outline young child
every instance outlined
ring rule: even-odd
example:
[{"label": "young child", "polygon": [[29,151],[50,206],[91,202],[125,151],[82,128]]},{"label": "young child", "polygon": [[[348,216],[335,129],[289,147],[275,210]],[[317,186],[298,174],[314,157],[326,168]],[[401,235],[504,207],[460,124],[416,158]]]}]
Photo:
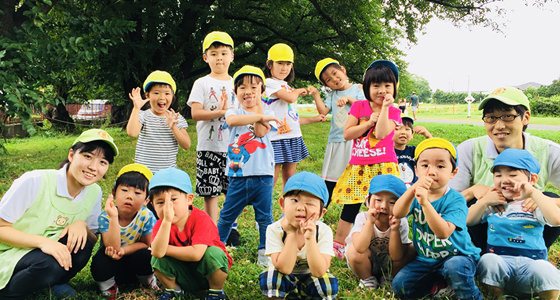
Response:
[{"label": "young child", "polygon": [[264,70],[266,78],[266,97],[268,98],[263,99],[267,105],[267,109],[271,110],[280,121],[277,132],[272,134],[270,138],[274,149],[274,160],[275,164],[274,173],[274,184],[282,171],[283,187],[290,176],[295,173],[298,162],[309,156],[308,150],[303,140],[300,125],[300,118],[297,111],[297,100],[299,96],[306,96],[307,90],[303,88],[293,89],[287,84],[293,80],[295,75],[293,66],[294,60],[294,53],[290,46],[283,43],[279,43],[272,46],[268,52],[268,56]]},{"label": "young child", "polygon": [[393,137],[395,151],[399,165],[400,177],[405,183],[407,187],[409,187],[418,180],[414,170],[416,163],[414,157],[415,146],[406,145],[412,140],[414,134],[418,134],[422,135],[426,138],[432,138],[431,134],[424,126],[418,126],[414,127],[414,120],[410,117],[401,114],[402,124],[395,129],[395,133]]},{"label": "young child", "polygon": [[325,151],[321,176],[324,180],[327,186],[329,193],[329,200],[326,206],[327,208],[332,198],[332,193],[339,178],[348,164],[350,158],[352,146],[352,140],[344,140],[343,133],[344,126],[348,117],[348,112],[355,101],[366,99],[360,84],[351,84],[346,74],[346,69],[337,61],[331,58],[326,58],[316,63],[315,75],[320,82],[324,84],[333,91],[327,95],[324,103],[319,92],[315,87],[309,85],[307,92],[314,97],[316,106],[319,113],[323,115],[330,113],[332,114],[330,130],[328,136],[328,142]]},{"label": "young child", "polygon": [[[488,222],[488,253],[484,254],[479,261],[477,274],[481,283],[485,285],[494,296],[501,297],[505,293],[521,298],[530,298],[538,295],[540,299],[552,299],[557,300],[560,296],[560,271],[554,265],[547,261],[548,257],[547,248],[542,234],[545,224],[556,226],[560,225],[560,209],[552,198],[548,197],[533,186],[537,183],[540,169],[538,160],[526,150],[508,148],[501,152],[495,159],[491,170],[494,176],[494,188],[470,207],[467,222],[468,226],[484,222]],[[534,212],[528,212],[522,206],[524,200],[530,198],[539,206]],[[503,205],[503,211],[495,212],[490,206]]]},{"label": "young child", "polygon": [[113,160],[118,154],[118,150],[111,136],[105,131],[98,129],[91,129],[84,132],[73,142],[66,159],[58,170],[36,170],[27,172],[15,180],[0,202],[0,299],[22,299],[39,290],[50,287],[53,295],[58,298],[75,296],[76,291],[67,284],[88,262],[97,239],[95,233],[98,228],[98,217],[101,212],[102,190],[96,183],[103,178]]},{"label": "young child", "polygon": [[336,184],[332,197],[335,202],[344,205],[337,228],[333,246],[337,258],[344,259],[344,242],[348,234],[364,200],[367,196],[368,184],[374,175],[383,174],[399,175],[398,164],[393,143],[394,128],[401,125],[400,111],[392,105],[397,94],[399,74],[397,67],[393,62],[385,60],[376,60],[368,67],[364,75],[363,90],[367,100],[353,102],[342,136],[347,140],[353,140],[351,158],[348,165]]},{"label": "young child", "polygon": [[219,217],[218,226],[221,242],[227,241],[233,223],[247,205],[252,205],[255,212],[255,218],[259,226],[258,262],[262,264],[267,261],[264,253],[266,228],[273,221],[272,212],[272,197],[274,166],[273,150],[269,137],[271,126],[269,122],[277,120],[271,111],[264,110],[261,98],[264,91],[265,78],[263,72],[258,68],[251,66],[244,66],[234,74],[234,89],[242,108],[238,109],[231,109],[226,112],[226,128],[230,128],[230,144],[228,150],[228,174],[230,183],[224,204]]},{"label": "young child", "polygon": [[110,299],[115,299],[119,291],[117,283],[123,281],[130,280],[131,275],[135,275],[140,283],[155,290],[159,290],[150,264],[151,256],[149,248],[152,236],[152,229],[156,219],[152,212],[145,206],[148,200],[148,184],[152,174],[148,168],[140,164],[135,163],[124,166],[118,173],[113,189],[106,202],[104,211],[98,217],[99,227],[98,231],[102,238],[101,246],[93,258],[91,264],[91,271],[93,279],[98,283],[102,295]]},{"label": "young child", "polygon": [[[133,89],[129,96],[134,105],[126,128],[129,136],[138,138],[135,155],[135,162],[147,166],[152,172],[156,172],[161,169],[169,167],[177,167],[176,160],[179,146],[187,151],[191,144],[190,138],[186,130],[188,125],[186,121],[179,113],[175,113],[173,109],[169,109],[171,104],[175,97],[176,89],[176,84],[170,74],[164,71],[154,71],[146,79],[143,86],[146,95],[146,99],[142,99],[139,87]],[[150,109],[141,111],[141,109],[147,102],[150,102]]]},{"label": "young child", "polygon": [[270,225],[267,230],[266,247],[266,255],[270,257],[268,261],[268,268],[259,275],[260,287],[265,297],[277,299],[287,298],[292,299],[334,299],[338,292],[338,280],[328,271],[334,254],[332,248],[332,230],[320,220],[326,211],[325,205],[328,199],[328,193],[325,183],[318,175],[308,172],[299,172],[290,178],[285,185],[282,196],[279,200],[284,216],[278,221]]},{"label": "young child", "polygon": [[476,263],[479,257],[480,250],[473,245],[467,232],[466,221],[468,211],[464,197],[458,192],[448,187],[447,182],[457,174],[456,164],[457,154],[455,146],[447,140],[439,138],[430,138],[419,143],[415,151],[417,182],[403,194],[395,204],[393,210],[394,217],[399,218],[412,214],[413,243],[417,253],[416,258],[399,271],[393,280],[392,287],[397,297],[406,298],[420,298],[438,290],[431,291],[434,282],[439,283],[436,287],[449,284],[459,299],[482,299],[481,293],[475,284]]},{"label": "young child", "polygon": [[365,202],[368,210],[357,215],[355,223],[346,240],[346,255],[350,269],[360,278],[360,287],[370,289],[376,289],[379,285],[384,286],[388,283],[390,287],[391,278],[403,267],[415,257],[414,246],[408,237],[409,228],[407,218],[398,219],[393,216],[392,211],[395,202],[407,189],[402,180],[393,175],[377,175],[371,180],[369,188],[369,195]]},{"label": "young child", "polygon": [[168,168],[156,172],[150,181],[150,197],[159,218],[153,229],[153,237],[151,247],[152,258],[151,262],[156,276],[165,289],[159,300],[175,299],[185,291],[193,293],[208,290],[206,299],[226,299],[223,288],[232,260],[219,238],[217,228],[207,213],[192,206],[193,198],[191,181],[189,175],[185,172],[176,168]]},{"label": "young child", "polygon": [[238,103],[233,92],[233,81],[228,72],[229,66],[234,57],[233,51],[234,45],[232,38],[225,32],[215,31],[208,34],[203,41],[203,58],[210,68],[210,74],[195,80],[187,103],[191,108],[192,117],[197,123],[198,142],[197,147],[197,169],[195,195],[204,197],[204,209],[216,224],[218,219],[218,196],[227,191],[228,179],[225,173],[226,165],[226,159],[229,137],[229,132],[221,128],[225,121],[225,113],[228,108],[238,108]]}]

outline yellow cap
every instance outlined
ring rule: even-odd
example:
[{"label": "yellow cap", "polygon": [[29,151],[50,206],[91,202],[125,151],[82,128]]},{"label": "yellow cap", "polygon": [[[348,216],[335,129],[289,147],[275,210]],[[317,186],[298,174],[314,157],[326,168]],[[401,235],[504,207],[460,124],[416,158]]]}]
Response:
[{"label": "yellow cap", "polygon": [[432,148],[439,148],[448,150],[451,154],[454,159],[457,160],[457,151],[455,147],[452,143],[445,139],[441,138],[429,138],[431,139],[426,139],[422,141],[422,142],[418,144],[415,150],[415,159],[417,160],[419,156],[424,150]]},{"label": "yellow cap", "polygon": [[233,40],[229,34],[225,32],[219,31],[213,31],[206,35],[203,42],[203,54],[213,43],[218,42],[232,47],[232,49],[234,48],[234,44]]},{"label": "yellow cap", "polygon": [[340,65],[339,61],[335,60],[331,58],[325,58],[317,62],[315,69],[315,75],[317,79],[321,82],[323,82],[323,81],[320,77],[321,74],[325,68],[331,64],[336,64]]},{"label": "yellow cap", "polygon": [[234,84],[238,76],[245,74],[250,74],[258,76],[262,79],[263,83],[264,86],[265,82],[265,77],[263,72],[261,69],[254,66],[248,65],[246,65],[241,68],[234,74],[233,78]]},{"label": "yellow cap", "polygon": [[268,56],[267,60],[276,61],[288,61],[293,63],[294,61],[294,53],[292,49],[289,45],[282,43],[277,43],[270,48],[268,52]]},{"label": "yellow cap", "polygon": [[143,88],[144,86],[144,91],[146,92],[148,88],[151,84],[157,83],[161,83],[170,85],[174,93],[176,93],[176,84],[174,80],[168,72],[157,70],[149,74],[144,83]]},{"label": "yellow cap", "polygon": [[145,166],[141,164],[136,163],[132,163],[132,164],[125,165],[125,166],[121,168],[117,175],[117,179],[122,175],[125,173],[130,172],[137,172],[145,176],[148,181],[152,178],[153,175],[151,171]]}]

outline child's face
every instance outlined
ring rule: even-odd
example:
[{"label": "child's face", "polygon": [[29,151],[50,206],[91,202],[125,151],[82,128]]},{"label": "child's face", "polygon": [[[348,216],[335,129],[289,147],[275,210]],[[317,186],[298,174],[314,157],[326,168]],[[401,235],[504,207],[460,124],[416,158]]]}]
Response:
[{"label": "child's face", "polygon": [[291,195],[280,199],[280,204],[283,212],[288,223],[297,228],[301,227],[299,222],[308,220],[313,214],[317,220],[322,216],[326,209],[321,210],[321,206],[320,204],[322,200],[308,193],[304,192],[300,192],[299,194],[295,195]]},{"label": "child's face", "polygon": [[272,65],[270,70],[272,77],[281,80],[283,80],[288,77],[290,73],[293,66],[293,62],[283,61],[273,61]]},{"label": "child's face", "polygon": [[142,206],[146,204],[147,198],[147,192],[146,190],[124,185],[118,185],[114,191],[114,195],[119,214],[120,215],[132,216],[140,210]]},{"label": "child's face", "polygon": [[68,168],[67,172],[68,188],[72,187],[81,189],[83,187],[88,186],[100,180],[106,173],[110,164],[106,158],[102,150],[97,149],[92,152],[87,152],[81,151],[75,152],[72,150],[69,151],[68,158],[70,165]]},{"label": "child's face", "polygon": [[331,66],[328,66],[326,70],[320,75],[324,83],[330,88],[334,90],[344,90],[349,83],[346,73],[344,68],[340,69],[336,66],[331,64]]},{"label": "child's face", "polygon": [[262,86],[262,81],[254,79],[250,76],[245,76],[242,83],[236,88],[236,96],[238,100],[242,106],[244,110],[250,110],[254,108],[258,105],[261,100],[263,87]]},{"label": "child's face", "polygon": [[393,137],[393,140],[395,144],[395,146],[401,146],[401,147],[405,146],[412,140],[413,136],[413,130],[412,128],[408,126],[403,124],[395,129],[395,133]]},{"label": "child's face", "polygon": [[514,188],[517,183],[531,182],[532,183],[530,178],[521,170],[505,166],[496,166],[494,169],[494,185],[497,190],[507,199],[515,199],[513,198],[520,195],[519,191],[514,191]]},{"label": "child's face", "polygon": [[204,61],[208,64],[211,70],[211,73],[218,74],[224,74],[228,73],[229,67],[234,58],[234,55],[231,48],[227,46],[222,46],[215,47],[217,46],[211,46],[208,48],[203,56]]},{"label": "child's face", "polygon": [[388,224],[389,217],[392,213],[393,207],[397,199],[395,195],[387,191],[383,191],[378,193],[372,194],[368,202],[368,208],[371,207],[375,208],[379,213],[379,220]]},{"label": "child's face", "polygon": [[154,114],[158,116],[165,116],[173,100],[173,90],[169,85],[165,84],[154,84],[146,95],[149,100],[151,109]]},{"label": "child's face", "polygon": [[431,191],[438,191],[447,187],[448,181],[454,177],[457,172],[457,169],[454,170],[451,162],[451,154],[446,149],[438,148],[430,148],[421,152],[416,163],[416,173],[418,177],[428,176],[434,180],[430,188]]},{"label": "child's face", "polygon": [[[187,194],[176,189],[171,189],[166,193],[169,193],[171,197],[171,201],[173,202],[174,216],[172,224],[175,224],[182,220],[186,220],[190,214],[189,208],[192,204],[193,198],[193,194]],[[159,219],[163,219],[164,215],[164,208],[166,192],[163,192],[156,195],[154,195],[152,200],[154,208]]]},{"label": "child's face", "polygon": [[390,95],[394,96],[394,84],[391,82],[380,82],[378,83],[372,83],[370,86],[370,99],[376,104],[380,106],[382,105],[386,94],[390,94]]}]

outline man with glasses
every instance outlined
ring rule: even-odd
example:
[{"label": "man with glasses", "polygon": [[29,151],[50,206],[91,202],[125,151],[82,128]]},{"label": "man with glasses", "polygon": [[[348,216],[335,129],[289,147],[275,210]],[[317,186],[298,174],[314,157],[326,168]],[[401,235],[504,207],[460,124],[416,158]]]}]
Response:
[{"label": "man with glasses", "polygon": [[[533,136],[525,132],[530,120],[530,108],[528,99],[521,90],[511,87],[504,87],[494,91],[481,102],[479,109],[483,110],[483,120],[487,135],[467,140],[462,143],[457,147],[458,155],[458,174],[449,182],[449,186],[463,193],[470,205],[474,203],[493,187],[493,175],[490,170],[495,158],[504,150],[508,148],[526,149],[537,158],[541,166],[538,182],[535,187],[543,192],[547,183],[551,183],[555,188],[560,188],[560,145],[552,141]],[[486,252],[486,224],[480,224],[485,226],[481,228],[477,225],[469,228],[473,242],[477,246]],[[544,236],[547,248],[560,236],[560,227],[545,227]],[[551,193],[547,195],[554,197],[559,197]],[[560,206],[560,198],[557,202]]]}]

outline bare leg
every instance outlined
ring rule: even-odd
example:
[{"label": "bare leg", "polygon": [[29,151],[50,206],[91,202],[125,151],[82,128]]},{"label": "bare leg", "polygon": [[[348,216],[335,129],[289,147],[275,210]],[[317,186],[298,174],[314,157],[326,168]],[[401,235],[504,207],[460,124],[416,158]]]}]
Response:
[{"label": "bare leg", "polygon": [[558,300],[560,296],[560,290],[550,290],[548,291],[543,291],[539,292],[539,296],[541,299],[552,300]]},{"label": "bare leg", "polygon": [[155,269],[154,272],[155,275],[165,289],[175,289],[179,287],[177,283],[176,282],[176,278],[172,278],[160,272],[159,270]]},{"label": "bare leg", "polygon": [[219,209],[218,208],[218,197],[204,197],[204,209],[212,219],[213,220],[215,224],[217,224],[218,218]]},{"label": "bare leg", "polygon": [[283,190],[286,183],[289,178],[295,174],[297,163],[284,163],[282,169],[282,180],[283,178],[282,190]]},{"label": "bare leg", "polygon": [[281,167],[282,169],[283,164],[275,164],[274,175],[274,179],[272,180],[274,180],[273,184],[275,185],[280,173]]},{"label": "bare leg", "polygon": [[352,227],[352,223],[350,223],[341,219],[340,219],[338,223],[335,236],[334,241],[344,244],[346,238],[350,231]]},{"label": "bare leg", "polygon": [[207,277],[207,279],[209,283],[209,288],[215,290],[219,290],[223,289],[223,287],[227,278],[228,274],[226,273],[220,269],[219,269]]},{"label": "bare leg", "polygon": [[358,252],[351,243],[346,250],[346,256],[349,265],[353,272],[361,279],[366,279],[373,275],[372,274],[370,258],[371,253],[370,253],[369,249],[366,249],[366,252]]}]

